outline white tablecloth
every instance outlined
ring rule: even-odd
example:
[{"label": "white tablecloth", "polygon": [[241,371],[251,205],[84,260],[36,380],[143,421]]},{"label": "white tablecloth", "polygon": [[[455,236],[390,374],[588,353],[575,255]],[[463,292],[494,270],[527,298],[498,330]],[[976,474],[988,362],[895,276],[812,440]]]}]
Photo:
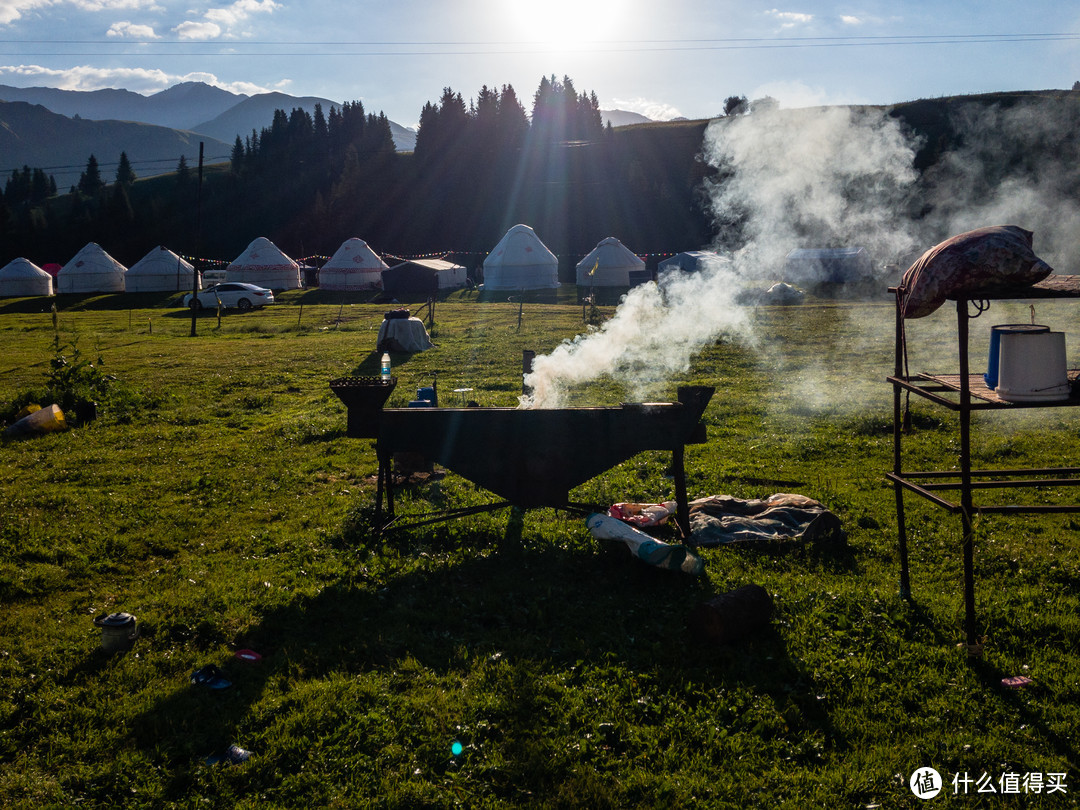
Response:
[{"label": "white tablecloth", "polygon": [[414,317],[407,318],[384,319],[379,329],[377,341],[377,351],[385,351],[418,352],[423,351],[433,346],[422,320]]}]

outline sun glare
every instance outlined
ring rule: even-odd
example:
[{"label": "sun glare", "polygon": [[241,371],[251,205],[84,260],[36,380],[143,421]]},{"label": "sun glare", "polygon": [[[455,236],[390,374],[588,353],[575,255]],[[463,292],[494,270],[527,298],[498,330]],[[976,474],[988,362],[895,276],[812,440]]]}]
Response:
[{"label": "sun glare", "polygon": [[608,42],[618,38],[624,29],[630,4],[629,0],[514,0],[503,5],[509,15],[509,31],[517,41],[543,44],[549,47],[580,47],[593,42]]}]

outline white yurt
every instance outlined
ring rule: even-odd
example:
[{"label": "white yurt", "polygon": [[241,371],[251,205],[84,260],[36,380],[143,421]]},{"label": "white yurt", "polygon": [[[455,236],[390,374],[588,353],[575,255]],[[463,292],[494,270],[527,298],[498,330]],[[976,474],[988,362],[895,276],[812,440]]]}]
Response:
[{"label": "white yurt", "polygon": [[576,265],[576,284],[581,287],[618,286],[627,287],[631,285],[631,273],[639,273],[645,270],[645,262],[627,248],[616,237],[606,237],[598,245]]},{"label": "white yurt", "polygon": [[345,241],[319,271],[319,285],[321,289],[341,291],[353,291],[382,288],[382,271],[388,269],[388,265],[376,254],[364,240],[354,237]]},{"label": "white yurt", "polygon": [[531,290],[550,289],[559,287],[557,258],[542,242],[530,226],[518,223],[508,231],[483,262],[484,290]]},{"label": "white yurt", "polygon": [[229,282],[245,282],[276,290],[301,288],[299,264],[286,255],[268,239],[264,237],[259,237],[252,241],[244,252],[226,267],[225,280]]},{"label": "white yurt", "polygon": [[158,246],[129,268],[125,277],[126,292],[175,291],[191,291],[193,286],[193,265],[174,252],[162,246]]},{"label": "white yurt", "polygon": [[13,260],[0,269],[0,297],[48,296],[53,294],[53,279],[48,273],[25,258],[20,257]]},{"label": "white yurt", "polygon": [[125,278],[126,268],[107,253],[97,243],[89,242],[67,263],[62,267],[57,276],[57,292],[64,294],[72,293],[121,292],[125,291]]}]

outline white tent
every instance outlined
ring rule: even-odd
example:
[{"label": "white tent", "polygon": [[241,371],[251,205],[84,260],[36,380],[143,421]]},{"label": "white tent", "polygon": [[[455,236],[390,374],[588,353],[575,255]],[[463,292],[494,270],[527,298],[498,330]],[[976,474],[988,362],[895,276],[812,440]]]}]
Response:
[{"label": "white tent", "polygon": [[485,290],[529,290],[550,289],[559,287],[557,258],[542,242],[531,227],[519,223],[510,229],[486,258],[483,263]]},{"label": "white tent", "polygon": [[386,293],[392,295],[416,293],[433,294],[441,291],[457,289],[465,286],[467,281],[467,272],[465,267],[443,259],[416,259],[400,263],[382,273],[382,286]]},{"label": "white tent", "polygon": [[388,269],[388,265],[376,254],[364,240],[354,237],[345,241],[319,271],[319,285],[321,289],[344,291],[378,289],[382,287],[382,271]]},{"label": "white tent", "polygon": [[579,287],[619,286],[626,287],[631,285],[630,273],[639,273],[645,269],[645,262],[628,249],[616,237],[606,237],[586,256],[576,265],[576,282]]},{"label": "white tent", "polygon": [[225,280],[231,282],[245,282],[276,290],[301,288],[299,264],[287,256],[269,240],[263,236],[253,240],[241,255],[226,267]]},{"label": "white tent", "polygon": [[0,296],[47,296],[53,294],[53,279],[49,274],[28,260],[20,257],[11,261],[0,270]]},{"label": "white tent", "polygon": [[686,272],[698,272],[719,264],[728,264],[731,260],[712,251],[686,251],[674,255],[658,263],[658,275],[668,270],[680,270]]},{"label": "white tent", "polygon": [[191,290],[193,286],[193,265],[162,245],[158,246],[129,268],[125,277],[125,287],[127,292],[172,291]]},{"label": "white tent", "polygon": [[90,241],[66,264],[62,267],[57,277],[57,292],[64,293],[123,292],[125,288],[125,278],[126,268],[114,259],[97,244]]}]

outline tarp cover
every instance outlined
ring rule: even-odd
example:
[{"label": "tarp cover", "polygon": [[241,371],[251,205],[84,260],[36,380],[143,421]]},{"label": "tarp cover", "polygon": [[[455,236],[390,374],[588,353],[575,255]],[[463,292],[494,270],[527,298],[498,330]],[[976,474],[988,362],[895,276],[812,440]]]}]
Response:
[{"label": "tarp cover", "polygon": [[126,268],[107,253],[96,243],[91,242],[86,245],[66,264],[62,267],[57,277],[57,292],[62,293],[124,292],[125,288],[125,278]]},{"label": "tarp cover", "polygon": [[364,240],[354,237],[345,241],[319,271],[319,285],[322,289],[342,291],[355,291],[382,288],[382,271],[388,269],[388,265],[378,256]]},{"label": "tarp cover", "polygon": [[785,277],[787,281],[799,284],[834,283],[849,283],[869,280],[873,273],[873,266],[868,251],[862,247],[845,247],[843,248],[802,248],[793,250],[788,253],[785,263]]},{"label": "tarp cover", "polygon": [[558,288],[558,259],[543,243],[530,226],[519,224],[509,229],[505,235],[485,259],[483,265],[485,290],[532,290]]},{"label": "tarp cover", "polygon": [[1033,233],[1015,225],[984,227],[956,235],[940,243],[924,253],[903,275],[903,318],[918,318],[931,314],[949,297],[993,288],[1035,284],[1053,273],[1053,269],[1033,252]]},{"label": "tarp cover", "polygon": [[630,272],[639,272],[645,269],[645,262],[626,247],[616,237],[607,237],[597,244],[595,248],[576,265],[576,282],[578,286],[630,286]]},{"label": "tarp cover", "polygon": [[225,280],[233,282],[245,282],[276,290],[301,288],[299,264],[290,258],[268,239],[264,237],[259,237],[252,241],[244,252],[226,267]]},{"label": "tarp cover", "polygon": [[168,291],[191,290],[193,285],[193,265],[174,252],[161,245],[150,251],[127,271],[125,278],[125,287],[127,292]]},{"label": "tarp cover", "polygon": [[389,351],[415,353],[425,351],[433,346],[423,321],[417,318],[403,318],[385,319],[380,326],[377,339],[377,351]]},{"label": "tarp cover", "polygon": [[467,272],[465,267],[443,259],[416,259],[398,264],[382,272],[382,285],[385,292],[391,295],[415,293],[433,294],[443,290],[457,289],[466,286]]},{"label": "tarp cover", "polygon": [[20,257],[11,261],[0,270],[0,296],[47,296],[53,294],[53,277],[27,259]]},{"label": "tarp cover", "polygon": [[712,251],[685,251],[676,254],[658,263],[658,272],[662,273],[669,270],[680,270],[686,272],[699,272],[721,264],[730,264],[730,259]]}]

